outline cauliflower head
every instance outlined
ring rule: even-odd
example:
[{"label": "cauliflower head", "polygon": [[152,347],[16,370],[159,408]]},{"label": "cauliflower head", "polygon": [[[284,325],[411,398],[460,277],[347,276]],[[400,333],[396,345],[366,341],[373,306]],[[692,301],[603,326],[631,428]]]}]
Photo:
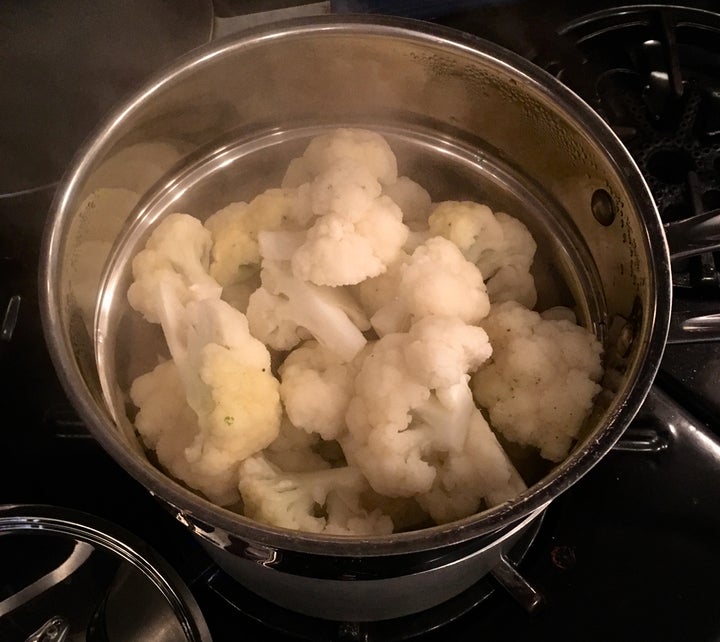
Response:
[{"label": "cauliflower head", "polygon": [[402,334],[389,334],[377,341],[363,361],[355,380],[355,391],[346,411],[347,432],[339,440],[349,462],[360,469],[376,492],[391,497],[407,497],[429,490],[435,477],[435,469],[423,459],[431,447],[425,431],[410,429],[412,411],[430,398],[430,390],[411,375],[405,362],[404,351],[406,339]]},{"label": "cauliflower head", "polygon": [[515,302],[506,302],[493,306],[491,313],[483,323],[494,349],[492,359],[477,370],[473,378],[474,397],[480,406],[487,409],[491,425],[510,441],[538,448],[541,456],[551,461],[561,461],[567,454],[592,408],[594,398],[601,389],[598,384],[603,372],[601,360],[602,346],[590,332],[566,319],[547,319]]},{"label": "cauliflower head", "polygon": [[397,179],[397,163],[395,155],[384,137],[378,133],[366,130],[349,128],[340,128],[326,134],[322,134],[314,138],[309,144],[302,157],[304,166],[309,175],[316,176],[334,168],[340,163],[349,159],[367,168],[370,173],[382,184],[387,185],[394,183]]},{"label": "cauliflower head", "polygon": [[[189,485],[226,502],[236,484],[237,467],[240,461],[269,445],[278,435],[282,411],[279,394],[279,383],[270,372],[270,356],[266,347],[250,335],[246,317],[221,299],[205,299],[182,305],[171,290],[160,290],[161,299],[164,303],[163,328],[183,391],[182,399],[195,415],[195,429],[189,442],[183,441],[182,455],[176,454],[171,471]],[[141,410],[140,423],[145,425],[140,434],[152,435],[151,421],[142,419],[142,394],[132,399]],[[192,432],[186,427],[179,438],[187,438]],[[159,422],[164,418],[156,412],[152,416]],[[213,479],[212,486],[205,482]]]},{"label": "cauliflower head", "polygon": [[[284,239],[272,239],[268,246],[269,251],[275,252],[270,258],[291,261],[293,276],[319,285],[336,286],[356,284],[367,278],[381,274],[400,251],[408,236],[408,228],[403,223],[403,213],[396,203],[383,193],[383,186],[397,183],[397,165],[395,156],[383,137],[374,132],[345,128],[318,136],[311,140],[302,157],[292,160],[282,184],[293,187],[307,195],[310,210],[316,219],[306,226],[306,233],[293,249]],[[287,252],[292,249],[290,257],[277,255],[277,251]]]},{"label": "cauliflower head", "polygon": [[408,228],[402,223],[402,211],[389,197],[381,195],[379,183],[370,178],[361,166],[355,167],[349,162],[344,166],[348,170],[319,176],[312,185],[311,194],[314,210],[320,214],[308,231],[304,243],[296,250],[291,259],[293,273],[296,277],[320,285],[338,286],[355,284],[384,272],[401,250],[408,236]]}]

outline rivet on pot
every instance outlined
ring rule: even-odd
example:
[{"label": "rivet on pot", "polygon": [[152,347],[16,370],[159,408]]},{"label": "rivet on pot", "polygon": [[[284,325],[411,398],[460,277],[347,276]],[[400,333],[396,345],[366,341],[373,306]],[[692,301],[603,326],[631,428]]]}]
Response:
[{"label": "rivet on pot", "polygon": [[607,191],[603,189],[597,189],[593,194],[591,200],[591,210],[596,220],[603,226],[608,226],[612,224],[615,219],[615,209],[611,197]]}]

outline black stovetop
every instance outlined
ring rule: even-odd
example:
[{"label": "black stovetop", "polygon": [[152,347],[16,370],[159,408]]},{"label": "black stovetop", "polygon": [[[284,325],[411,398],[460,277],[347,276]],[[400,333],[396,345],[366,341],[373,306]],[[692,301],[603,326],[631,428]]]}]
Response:
[{"label": "black stovetop", "polygon": [[[251,595],[215,568],[190,535],[96,445],[67,402],[46,352],[39,319],[36,281],[40,236],[61,166],[107,108],[162,63],[210,37],[205,24],[199,30],[176,27],[181,37],[177,52],[169,46],[132,74],[122,73],[101,100],[88,106],[81,129],[59,139],[50,162],[14,164],[8,155],[19,146],[16,123],[0,119],[0,138],[5,176],[0,185],[0,321],[0,383],[4,395],[0,433],[0,503],[43,503],[78,509],[111,520],[148,542],[176,568],[199,602],[215,640],[398,640],[437,626],[416,639],[497,640],[720,640],[720,482],[720,344],[680,331],[683,319],[720,312],[720,278],[715,266],[720,256],[712,251],[673,261],[675,340],[684,341],[668,346],[653,393],[617,448],[549,508],[538,535],[518,570],[543,595],[543,606],[530,616],[490,578],[483,584],[498,589],[478,605],[472,594],[445,608],[402,621],[358,626],[317,621],[277,610]],[[562,79],[606,118],[634,156],[646,177],[667,225],[694,215],[708,218],[720,205],[720,15],[697,11],[711,10],[715,2],[691,2],[681,9],[660,4],[621,11],[609,2],[576,2],[571,9],[526,2],[397,3],[365,1],[332,4],[337,11],[347,6],[384,11],[389,6],[488,38],[520,53]],[[21,24],[31,35],[34,22],[6,5],[0,12],[0,28]],[[242,3],[217,1],[215,10],[222,20],[237,12]],[[204,20],[205,13],[187,10],[185,20]],[[255,9],[296,3],[254,2]],[[13,106],[0,96],[0,114]],[[463,10],[448,14],[451,4]],[[29,100],[43,97],[28,91]]]}]

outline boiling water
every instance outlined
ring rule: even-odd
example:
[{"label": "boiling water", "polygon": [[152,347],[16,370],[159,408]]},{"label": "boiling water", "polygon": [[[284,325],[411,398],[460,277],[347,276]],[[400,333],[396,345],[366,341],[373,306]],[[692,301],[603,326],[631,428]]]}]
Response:
[{"label": "boiling water", "polygon": [[[156,224],[168,213],[185,212],[202,220],[233,201],[248,201],[267,188],[279,186],[290,159],[301,155],[309,140],[326,130],[314,127],[288,130],[269,130],[249,138],[240,138],[195,155],[182,171],[160,182],[138,205],[131,222],[117,239],[101,284],[95,318],[95,344],[98,370],[106,401],[116,421],[126,435],[133,435],[131,422],[135,412],[127,393],[134,378],[153,369],[160,357],[168,355],[160,327],[146,322],[127,305],[126,293],[131,280],[131,262]],[[524,222],[535,238],[538,248],[533,270],[538,291],[538,311],[561,304],[572,307],[581,323],[602,337],[604,306],[599,296],[598,278],[584,242],[568,216],[538,185],[503,162],[500,155],[476,142],[471,145],[421,129],[373,127],[387,138],[398,159],[399,174],[408,176],[426,188],[435,202],[445,200],[471,200],[486,203],[495,211],[504,211]],[[537,478],[543,472],[530,470],[537,465],[517,462],[529,477]]]}]

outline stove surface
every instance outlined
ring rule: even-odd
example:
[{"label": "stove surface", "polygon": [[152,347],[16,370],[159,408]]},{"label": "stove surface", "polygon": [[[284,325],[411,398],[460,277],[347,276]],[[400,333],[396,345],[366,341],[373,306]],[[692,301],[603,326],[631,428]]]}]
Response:
[{"label": "stove surface", "polygon": [[[185,580],[200,605],[215,640],[478,640],[719,640],[720,546],[720,340],[713,316],[720,312],[720,286],[717,224],[720,193],[720,14],[715,2],[683,3],[683,9],[664,3],[621,10],[609,2],[583,1],[548,7],[527,1],[434,3],[406,2],[215,2],[216,34],[237,28],[244,8],[261,21],[264,11],[303,7],[302,11],[374,10],[420,17],[472,33],[510,48],[553,73],[600,112],[628,147],[651,186],[674,250],[674,327],[657,382],[644,407],[615,449],[577,484],[550,505],[534,543],[518,567],[522,575],[543,597],[543,606],[530,616],[492,579],[482,580],[493,589],[485,600],[467,594],[454,606],[406,620],[364,624],[324,622],[285,612],[254,597],[216,568],[187,531],[98,447],[66,400],[45,348],[38,312],[37,264],[43,226],[63,164],[95,124],[99,113],[92,112],[54,149],[33,148],[39,163],[12,162],[17,119],[0,119],[0,142],[6,152],[0,172],[0,378],[3,392],[3,423],[0,433],[0,504],[51,504],[85,511],[123,526],[157,550]],[[102,96],[110,105],[169,59],[207,40],[207,26],[189,30],[174,23],[182,37],[128,81],[114,85]],[[11,27],[29,5],[18,2],[4,4],[0,26]],[[45,93],[29,94],[28,113],[39,119]],[[204,10],[189,9],[182,15],[197,28],[206,17]],[[690,256],[681,255],[690,238],[699,244]],[[104,14],[107,24],[128,25]],[[40,24],[31,20],[25,26],[29,33]],[[102,37],[92,45],[102,50]]]}]

